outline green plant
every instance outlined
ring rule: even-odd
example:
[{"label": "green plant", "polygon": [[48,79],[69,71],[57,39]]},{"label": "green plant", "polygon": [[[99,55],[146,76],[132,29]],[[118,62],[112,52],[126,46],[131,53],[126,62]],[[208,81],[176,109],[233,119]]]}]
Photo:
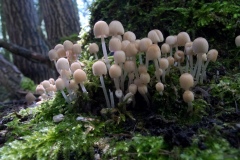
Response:
[{"label": "green plant", "polygon": [[24,77],[23,76],[21,83],[22,84],[20,84],[22,89],[28,91],[35,91],[36,85],[30,78]]}]

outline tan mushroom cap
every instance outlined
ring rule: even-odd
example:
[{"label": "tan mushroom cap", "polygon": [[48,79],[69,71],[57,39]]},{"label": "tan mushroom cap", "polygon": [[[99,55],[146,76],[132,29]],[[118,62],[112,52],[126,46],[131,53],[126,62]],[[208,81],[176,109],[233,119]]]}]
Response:
[{"label": "tan mushroom cap", "polygon": [[164,90],[164,86],[163,83],[159,82],[155,85],[155,87],[158,92],[162,92]]},{"label": "tan mushroom cap", "polygon": [[69,64],[68,60],[65,58],[60,58],[59,60],[58,58],[57,65],[56,66],[58,70],[69,70],[70,67]]},{"label": "tan mushroom cap", "polygon": [[186,43],[191,41],[188,33],[186,32],[180,32],[177,36],[177,45],[180,46],[185,46]]},{"label": "tan mushroom cap", "polygon": [[150,81],[150,76],[147,72],[145,73],[141,73],[140,75],[140,79],[143,84],[148,84]]},{"label": "tan mushroom cap", "polygon": [[171,56],[167,57],[167,58],[170,66],[174,65],[175,60],[174,59],[172,56]]},{"label": "tan mushroom cap", "polygon": [[63,48],[64,50],[64,46],[62,44],[58,44],[54,47],[54,51],[55,49],[56,51],[60,48]]},{"label": "tan mushroom cap", "polygon": [[109,44],[109,50],[112,52],[116,51],[121,50],[122,45],[121,41],[117,38],[114,37],[110,39]]},{"label": "tan mushroom cap", "polygon": [[65,83],[62,78],[58,78],[55,82],[55,87],[56,85],[57,90],[63,90],[65,87]]},{"label": "tan mushroom cap", "polygon": [[108,37],[109,33],[109,28],[108,24],[104,21],[99,21],[95,23],[94,28],[94,36],[97,38],[101,38],[103,35],[104,39],[106,37]]},{"label": "tan mushroom cap", "polygon": [[184,52],[180,50],[178,50],[174,53],[174,57],[175,61],[178,61],[183,62],[185,57],[184,56]]},{"label": "tan mushroom cap", "polygon": [[41,84],[46,90],[49,86],[50,88],[50,82],[47,80],[45,80],[41,82]]},{"label": "tan mushroom cap", "polygon": [[186,90],[183,95],[183,100],[187,103],[192,102],[194,99],[194,95],[192,91]]},{"label": "tan mushroom cap", "polygon": [[73,44],[72,50],[73,54],[77,54],[77,55],[81,53],[82,50],[81,45],[82,44]]},{"label": "tan mushroom cap", "polygon": [[203,54],[202,55],[202,61],[207,61],[207,54],[205,53]]},{"label": "tan mushroom cap", "polygon": [[152,45],[152,40],[148,38],[144,38],[140,40],[139,45],[139,51],[144,52],[146,52],[149,46]]},{"label": "tan mushroom cap", "polygon": [[70,70],[61,70],[60,73],[60,75],[66,78],[66,79],[70,79],[72,75],[72,74]]},{"label": "tan mushroom cap", "polygon": [[207,55],[207,59],[208,59],[213,62],[215,62],[217,60],[218,52],[216,49],[212,49],[208,51]]},{"label": "tan mushroom cap", "polygon": [[123,40],[121,46],[121,50],[125,52],[125,50],[127,46],[130,42],[129,40]]},{"label": "tan mushroom cap", "polygon": [[70,70],[71,68],[72,73],[74,73],[77,69],[81,69],[81,64],[78,62],[73,62],[71,65]]},{"label": "tan mushroom cap", "polygon": [[235,43],[238,48],[240,45],[240,35],[238,35],[235,39]]},{"label": "tan mushroom cap", "polygon": [[167,58],[161,58],[159,64],[160,64],[160,68],[164,70],[168,68],[169,66],[169,62]]},{"label": "tan mushroom cap", "polygon": [[185,45],[185,54],[188,55],[194,55],[195,53],[194,54],[192,46],[193,42],[187,42]]},{"label": "tan mushroom cap", "polygon": [[63,44],[65,51],[72,50],[73,46],[73,43],[71,41],[67,40],[65,40]]},{"label": "tan mushroom cap", "polygon": [[89,51],[92,55],[92,53],[97,53],[99,50],[99,48],[97,44],[95,43],[91,43],[89,46]]},{"label": "tan mushroom cap", "polygon": [[209,45],[206,39],[201,37],[197,38],[193,41],[193,42],[192,46],[193,50],[194,53],[199,54],[207,53],[209,48]]},{"label": "tan mushroom cap", "polygon": [[133,72],[135,69],[135,63],[132,61],[128,61],[130,60],[126,61],[125,60],[124,67],[124,71],[126,71],[128,73]]},{"label": "tan mushroom cap", "polygon": [[39,84],[41,85],[37,85],[36,90],[35,90],[37,94],[43,95],[41,94],[45,93],[45,89],[44,89],[43,85]]},{"label": "tan mushroom cap", "polygon": [[131,92],[133,95],[136,94],[137,90],[137,85],[135,84],[130,84],[128,88],[129,92]]},{"label": "tan mushroom cap", "polygon": [[51,49],[48,53],[48,54],[50,61],[57,60],[58,59],[58,55],[55,49]]},{"label": "tan mushroom cap", "polygon": [[73,91],[78,89],[79,87],[77,83],[76,84],[75,80],[71,79],[73,80],[70,80],[68,88],[71,90],[73,90]]},{"label": "tan mushroom cap", "polygon": [[138,86],[138,91],[139,93],[144,95],[145,94],[148,92],[147,86],[143,84],[142,84]]},{"label": "tan mushroom cap", "polygon": [[146,53],[146,56],[148,60],[153,60],[158,58],[161,57],[161,51],[158,45],[157,44],[153,44],[149,46]]},{"label": "tan mushroom cap", "polygon": [[161,52],[164,54],[170,53],[170,48],[169,44],[165,43],[161,46]]},{"label": "tan mushroom cap", "polygon": [[143,73],[147,73],[147,69],[145,65],[143,64],[142,64],[138,66],[138,71],[140,74]]},{"label": "tan mushroom cap", "polygon": [[77,69],[73,74],[74,81],[77,83],[81,83],[87,80],[87,76],[85,72],[81,69]]},{"label": "tan mushroom cap", "polygon": [[116,64],[115,64],[111,65],[111,66],[109,70],[109,74],[111,78],[119,78],[121,76],[122,72],[122,70],[120,66]]},{"label": "tan mushroom cap", "polygon": [[127,57],[133,57],[137,55],[138,51],[138,50],[136,46],[135,42],[130,42],[125,49],[125,53]]},{"label": "tan mushroom cap", "polygon": [[165,43],[169,44],[170,47],[174,47],[177,43],[177,36],[171,35],[166,38],[166,42]]},{"label": "tan mushroom cap", "polygon": [[104,62],[103,62],[99,60],[100,61],[97,61],[93,64],[92,69],[94,75],[99,76],[106,75],[107,73],[107,68]]},{"label": "tan mushroom cap", "polygon": [[110,36],[123,35],[124,33],[124,29],[122,23],[116,20],[112,21],[109,25],[109,34]]},{"label": "tan mushroom cap", "polygon": [[124,63],[126,60],[126,56],[124,51],[118,50],[120,51],[115,51],[114,54],[114,59],[115,63],[119,64],[120,63]]},{"label": "tan mushroom cap", "polygon": [[181,89],[182,88],[185,90],[189,90],[191,86],[192,88],[194,85],[194,80],[192,75],[188,73],[185,73],[181,75],[179,80],[180,82]]},{"label": "tan mushroom cap", "polygon": [[129,31],[128,31],[126,32],[125,32],[123,36],[123,40],[127,40],[131,42],[134,42],[136,40],[136,36],[133,32]]},{"label": "tan mushroom cap", "polygon": [[49,79],[50,84],[54,84],[53,85],[55,84],[55,80],[52,78]]},{"label": "tan mushroom cap", "polygon": [[61,58],[66,57],[66,52],[64,48],[58,48],[56,52],[58,56],[58,58]]},{"label": "tan mushroom cap", "polygon": [[36,97],[32,94],[34,93],[28,92],[25,97],[26,100],[28,104],[30,104],[36,100]]},{"label": "tan mushroom cap", "polygon": [[155,29],[150,31],[149,30],[148,37],[149,38],[153,41],[151,42],[155,43],[162,42],[164,40],[162,32],[159,30]]}]

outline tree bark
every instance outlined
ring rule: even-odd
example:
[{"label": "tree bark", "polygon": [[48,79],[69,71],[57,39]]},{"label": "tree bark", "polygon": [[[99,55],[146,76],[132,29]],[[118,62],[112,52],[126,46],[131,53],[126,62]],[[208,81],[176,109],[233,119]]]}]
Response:
[{"label": "tree bark", "polygon": [[74,34],[78,34],[80,30],[80,25],[78,13],[76,11],[76,6],[74,6],[74,4],[73,0],[39,0],[40,8],[40,10],[43,15],[48,40],[52,49],[56,44],[60,43],[62,37],[66,37],[71,35]]},{"label": "tree bark", "polygon": [[[7,30],[10,42],[22,47],[26,48],[32,51],[35,51],[42,54],[46,56],[48,51],[48,48],[41,36],[40,29],[37,24],[38,20],[37,13],[32,0],[2,0],[2,4],[3,12],[5,17]],[[50,77],[54,77],[54,71],[50,69],[45,65],[40,64],[31,62],[17,55],[13,55],[13,59],[14,63],[20,70],[24,75],[32,79],[35,83],[39,83],[45,79],[49,79]]]}]

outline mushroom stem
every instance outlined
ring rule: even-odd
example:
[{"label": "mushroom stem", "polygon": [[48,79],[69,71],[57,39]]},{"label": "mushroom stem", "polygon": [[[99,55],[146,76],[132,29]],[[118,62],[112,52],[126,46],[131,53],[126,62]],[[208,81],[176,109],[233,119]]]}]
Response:
[{"label": "mushroom stem", "polygon": [[139,55],[139,63],[142,64],[143,64],[142,53],[137,54]]},{"label": "mushroom stem", "polygon": [[109,89],[110,96],[111,106],[113,109],[115,105],[114,102],[113,92]]},{"label": "mushroom stem", "polygon": [[100,80],[103,90],[105,98],[107,105],[108,108],[112,107],[110,105],[109,97],[108,97],[106,88],[104,82],[103,76],[100,76]]},{"label": "mushroom stem", "polygon": [[146,94],[141,94],[146,102],[148,107],[150,107],[150,103],[148,98]]},{"label": "mushroom stem", "polygon": [[[163,69],[162,78],[163,83],[165,83],[165,77],[166,73],[165,69]],[[159,82],[160,82],[160,81],[159,80]]]},{"label": "mushroom stem", "polygon": [[190,67],[190,73],[192,73],[193,69],[193,56],[191,55],[189,55],[189,59]]},{"label": "mushroom stem", "polygon": [[124,93],[124,82],[127,75],[127,73],[128,72],[124,71],[124,74],[121,78],[121,88]]},{"label": "mushroom stem", "polygon": [[94,53],[95,59],[98,60],[98,56],[97,53]]},{"label": "mushroom stem", "polygon": [[194,68],[191,73],[193,77],[195,77],[197,69],[199,62],[199,58],[197,58],[197,61]]},{"label": "mushroom stem", "polygon": [[173,52],[171,45],[170,47],[170,56],[172,56],[172,52]]},{"label": "mushroom stem", "polygon": [[198,67],[196,77],[196,82],[200,81],[199,80],[200,74],[202,67],[202,57],[200,54],[198,58],[199,58],[198,66],[197,69]]},{"label": "mushroom stem", "polygon": [[188,106],[187,111],[188,112],[192,113],[193,111],[193,109],[192,102],[188,102]]},{"label": "mushroom stem", "polygon": [[209,58],[205,64],[204,66],[203,64],[202,72],[201,76],[200,83],[203,83],[204,76],[206,76],[206,69],[210,61]]},{"label": "mushroom stem", "polygon": [[66,95],[64,91],[62,90],[61,89],[61,93],[67,103],[70,104],[69,100]]},{"label": "mushroom stem", "polygon": [[159,67],[158,60],[156,59],[154,59],[155,71],[156,69],[155,75],[158,81],[159,83],[160,81],[160,77],[157,73],[159,72]]},{"label": "mushroom stem", "polygon": [[57,68],[57,63],[55,59],[54,61],[55,67],[59,74],[61,73]]},{"label": "mushroom stem", "polygon": [[102,48],[104,56],[104,60],[105,58],[106,65],[109,71],[110,65],[108,58],[106,47],[104,37],[105,36],[101,36],[101,40]]},{"label": "mushroom stem", "polygon": [[180,71],[181,75],[183,72],[183,70],[182,69],[180,60],[176,63],[178,63],[178,67]]},{"label": "mushroom stem", "polygon": [[83,92],[83,93],[87,93],[87,91],[83,83],[80,83],[81,88]]},{"label": "mushroom stem", "polygon": [[188,57],[186,59],[186,63],[185,72],[187,73],[189,69],[189,55],[185,56]]}]

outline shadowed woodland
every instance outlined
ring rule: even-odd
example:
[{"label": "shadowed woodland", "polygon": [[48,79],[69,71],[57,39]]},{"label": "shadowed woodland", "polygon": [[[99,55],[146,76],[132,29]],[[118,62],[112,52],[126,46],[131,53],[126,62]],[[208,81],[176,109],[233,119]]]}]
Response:
[{"label": "shadowed woodland", "polygon": [[240,110],[240,2],[232,0],[228,1],[205,0],[201,1],[192,0],[188,1],[138,0],[107,0],[83,1],[90,13],[89,27],[80,26],[78,0],[0,0],[1,21],[0,60],[0,160],[51,159],[65,159],[69,160],[90,159],[98,160],[103,159],[143,159],[187,159],[212,160],[227,159],[240,159]]}]

